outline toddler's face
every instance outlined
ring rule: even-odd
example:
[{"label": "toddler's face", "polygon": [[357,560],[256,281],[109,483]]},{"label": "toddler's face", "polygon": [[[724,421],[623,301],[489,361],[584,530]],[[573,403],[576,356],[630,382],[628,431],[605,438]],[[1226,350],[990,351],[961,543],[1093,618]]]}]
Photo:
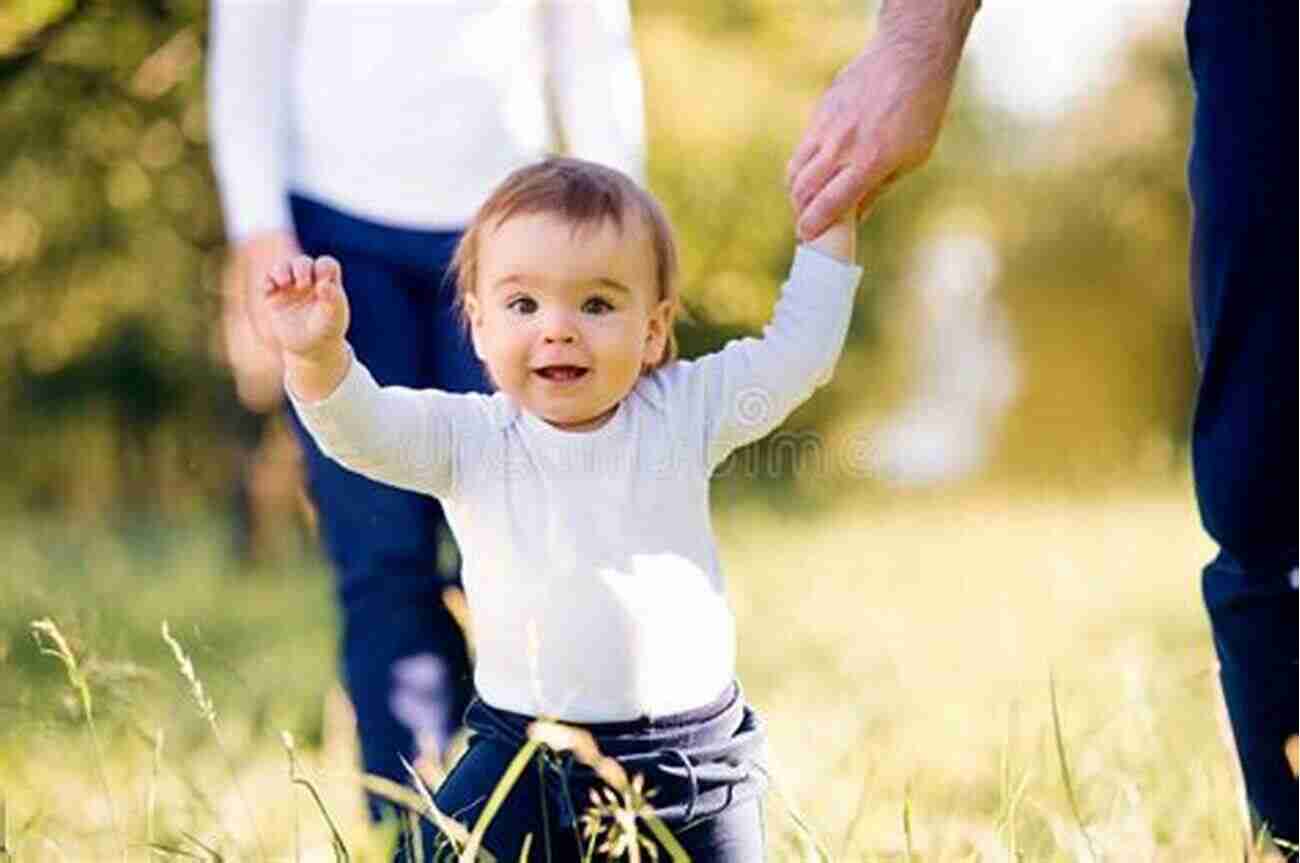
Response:
[{"label": "toddler's face", "polygon": [[513,397],[523,407],[557,427],[573,431],[591,430],[604,424],[635,385],[645,364],[657,361],[665,347],[670,317],[670,302],[658,300],[655,261],[648,227],[633,213],[625,217],[621,229],[611,221],[577,227],[550,213],[518,215],[482,235],[478,251],[478,277],[474,292],[464,297],[475,348],[498,388]]}]

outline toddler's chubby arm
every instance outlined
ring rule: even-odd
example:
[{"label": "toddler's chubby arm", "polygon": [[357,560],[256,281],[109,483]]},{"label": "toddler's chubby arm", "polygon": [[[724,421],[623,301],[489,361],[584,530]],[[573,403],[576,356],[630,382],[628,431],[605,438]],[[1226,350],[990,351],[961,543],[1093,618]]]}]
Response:
[{"label": "toddler's chubby arm", "polygon": [[456,442],[462,434],[476,437],[487,417],[473,397],[395,386],[380,387],[354,355],[345,338],[350,316],[339,263],[332,258],[299,256],[271,268],[262,292],[266,316],[283,358],[286,388],[301,420],[323,452],[347,468],[386,484],[444,497],[452,495],[455,476]]},{"label": "toddler's chubby arm", "polygon": [[281,349],[287,385],[293,395],[306,402],[319,402],[335,391],[343,380],[351,361],[351,352],[344,338],[350,318],[349,304],[342,290],[340,265],[333,257],[324,256],[315,260],[301,255],[275,265],[268,273],[264,290],[273,335]]},{"label": "toddler's chubby arm", "polygon": [[818,387],[828,381],[842,349],[853,307],[853,300],[862,271],[854,262],[856,226],[848,215],[812,241],[797,248],[791,271],[772,316],[761,337],[737,339],[715,353],[669,367],[663,377],[667,386],[685,400],[688,417],[703,424],[705,461],[709,471],[717,467],[730,452],[771,432]]}]

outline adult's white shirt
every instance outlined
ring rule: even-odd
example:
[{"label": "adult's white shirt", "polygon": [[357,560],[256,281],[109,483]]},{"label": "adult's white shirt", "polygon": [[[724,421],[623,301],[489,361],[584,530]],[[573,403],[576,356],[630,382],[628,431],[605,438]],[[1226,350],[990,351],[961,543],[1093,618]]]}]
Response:
[{"label": "adult's white shirt", "polygon": [[566,153],[617,167],[640,181],[644,172],[644,125],[641,83],[626,0],[214,0],[210,32],[209,92],[213,155],[229,237],[235,241],[266,230],[292,229],[285,196],[290,190],[368,220],[405,228],[452,229],[464,226],[492,188],[511,171],[563,146]]}]

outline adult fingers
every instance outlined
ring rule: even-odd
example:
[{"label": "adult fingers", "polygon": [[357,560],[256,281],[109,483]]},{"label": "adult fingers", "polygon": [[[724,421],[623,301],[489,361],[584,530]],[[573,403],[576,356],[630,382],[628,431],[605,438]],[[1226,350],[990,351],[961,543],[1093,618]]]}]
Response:
[{"label": "adult fingers", "polygon": [[837,162],[833,154],[823,149],[818,155],[804,165],[797,175],[791,188],[791,196],[797,211],[802,214],[810,202],[819,195],[829,181],[837,172],[845,169],[845,165]]},{"label": "adult fingers", "polygon": [[810,130],[805,136],[787,163],[785,177],[786,188],[793,188],[796,177],[805,164],[816,155],[820,148],[820,139]]},{"label": "adult fingers", "polygon": [[854,206],[862,192],[862,174],[859,169],[849,165],[833,176],[803,210],[798,221],[797,233],[804,240],[809,240],[818,236],[840,217],[845,211]]},{"label": "adult fingers", "polygon": [[859,218],[894,179],[897,172],[890,170],[887,162],[877,158],[866,163],[864,167],[851,165],[836,175],[801,212],[797,232],[802,239],[809,239],[819,235],[851,207],[855,207]]}]

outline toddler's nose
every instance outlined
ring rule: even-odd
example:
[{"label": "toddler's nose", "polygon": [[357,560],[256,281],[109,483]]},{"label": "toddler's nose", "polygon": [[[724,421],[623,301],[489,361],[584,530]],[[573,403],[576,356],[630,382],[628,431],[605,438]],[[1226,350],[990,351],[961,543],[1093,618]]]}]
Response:
[{"label": "toddler's nose", "polygon": [[576,332],[569,315],[562,313],[548,315],[543,333],[544,340],[548,343],[568,344],[574,342],[576,337]]}]

